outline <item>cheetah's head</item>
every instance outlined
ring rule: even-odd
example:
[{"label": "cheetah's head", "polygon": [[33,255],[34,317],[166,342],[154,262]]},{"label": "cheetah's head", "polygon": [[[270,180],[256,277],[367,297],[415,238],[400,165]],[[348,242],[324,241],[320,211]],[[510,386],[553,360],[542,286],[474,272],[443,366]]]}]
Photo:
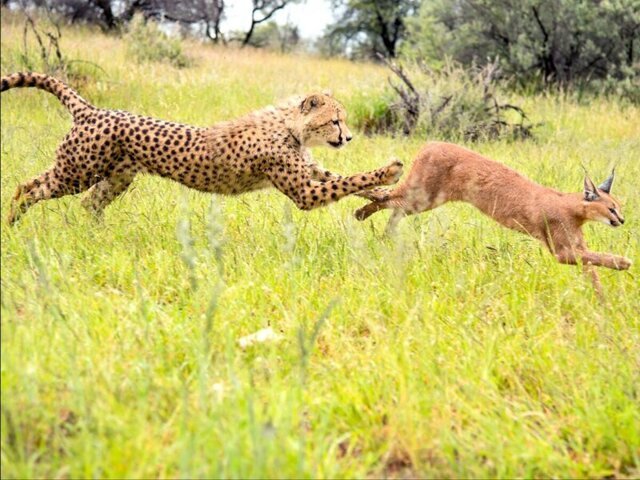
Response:
[{"label": "cheetah's head", "polygon": [[296,125],[301,143],[305,147],[328,145],[335,148],[340,148],[352,139],[352,135],[346,124],[346,109],[328,93],[314,93],[305,97],[299,105],[299,113],[298,120]]}]

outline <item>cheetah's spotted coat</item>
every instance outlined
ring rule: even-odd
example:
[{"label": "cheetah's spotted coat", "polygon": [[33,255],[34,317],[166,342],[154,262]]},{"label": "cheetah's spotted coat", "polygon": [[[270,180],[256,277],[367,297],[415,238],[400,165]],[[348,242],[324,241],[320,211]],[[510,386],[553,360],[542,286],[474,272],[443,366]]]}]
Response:
[{"label": "cheetah's spotted coat", "polygon": [[328,144],[338,149],[352,139],[345,121],[345,108],[329,95],[316,93],[279,107],[261,110],[233,121],[224,122],[205,128],[163,121],[122,111],[105,110],[92,106],[75,91],[56,78],[36,73],[16,73],[1,78],[1,91],[17,87],[36,87],[54,94],[73,116],[74,125],[57,149],[55,164],[47,171],[16,188],[8,221],[13,223],[31,206],[39,201],[87,191],[82,204],[99,216],[108,204],[127,189],[138,173],[154,174],[169,178],[200,191],[232,195],[274,186],[294,201],[300,209],[307,210],[322,206],[354,193],[374,199],[385,195],[385,190],[371,187],[394,184],[401,174],[402,164],[397,161],[377,170],[343,178],[325,170],[311,160],[308,147]]}]

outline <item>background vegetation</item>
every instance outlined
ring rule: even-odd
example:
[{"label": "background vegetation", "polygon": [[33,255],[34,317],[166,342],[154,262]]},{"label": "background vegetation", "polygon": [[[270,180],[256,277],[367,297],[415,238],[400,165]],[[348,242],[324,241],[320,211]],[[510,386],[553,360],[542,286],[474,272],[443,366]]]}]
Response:
[{"label": "background vegetation", "polygon": [[433,69],[455,60],[466,67],[498,58],[502,69],[520,86],[543,88],[550,86],[570,87],[628,95],[636,103],[640,102],[640,3],[635,0],[329,0],[335,14],[335,21],[326,27],[325,35],[316,42],[304,41],[296,25],[275,23],[274,16],[301,0],[251,0],[247,31],[222,33],[229,5],[223,0],[2,0],[2,5],[21,10],[39,7],[61,16],[71,23],[83,22],[100,26],[103,30],[114,33],[122,32],[137,14],[148,20],[155,20],[168,27],[177,27],[181,34],[213,42],[282,50],[305,50],[332,56],[345,56],[353,59],[406,58],[427,62]]},{"label": "background vegetation", "polygon": [[[1,221],[1,468],[3,477],[404,477],[638,477],[640,473],[640,320],[640,289],[636,265],[628,272],[601,271],[608,302],[600,304],[579,269],[559,265],[534,240],[499,227],[467,205],[451,205],[405,221],[394,241],[382,237],[385,213],[361,225],[351,215],[364,201],[354,197],[318,211],[301,213],[282,195],[272,190],[231,198],[200,194],[159,178],[140,177],[132,190],[107,210],[104,224],[95,224],[72,197],[37,205],[14,229]],[[64,67],[57,67],[94,104],[200,125],[235,117],[297,92],[331,88],[350,113],[349,122],[364,128],[370,119],[385,113],[388,69],[376,65],[183,42],[180,50],[191,62],[183,69],[166,62],[138,62],[124,39],[84,26],[60,30]],[[592,248],[640,259],[637,180],[640,175],[640,110],[626,99],[541,93],[525,94],[504,90],[503,101],[520,105],[539,126],[534,141],[479,141],[468,146],[513,167],[534,180],[571,192],[581,189],[583,164],[599,180],[616,164],[619,177],[613,191],[622,199],[627,221],[619,230],[591,224],[585,231]],[[15,186],[47,167],[71,121],[54,96],[25,88],[2,93],[1,208],[4,218]],[[358,135],[345,150],[315,149],[314,155],[331,170],[348,173],[377,167],[396,155],[408,165],[422,143],[443,137],[436,131],[416,130],[410,136]],[[23,17],[2,12],[1,73],[24,69]],[[270,326],[282,339],[240,349],[238,339]],[[47,67],[31,35],[26,56],[36,68]],[[455,129],[446,138],[464,139]]]},{"label": "background vegetation", "polygon": [[404,48],[406,55],[421,58],[437,64],[444,58],[451,58],[465,65],[497,57],[506,73],[516,84],[543,87],[551,85],[605,91],[617,88],[616,93],[629,95],[636,103],[640,102],[640,3],[634,0],[597,1],[573,0],[434,0],[422,2],[419,14],[408,20],[408,31]]}]

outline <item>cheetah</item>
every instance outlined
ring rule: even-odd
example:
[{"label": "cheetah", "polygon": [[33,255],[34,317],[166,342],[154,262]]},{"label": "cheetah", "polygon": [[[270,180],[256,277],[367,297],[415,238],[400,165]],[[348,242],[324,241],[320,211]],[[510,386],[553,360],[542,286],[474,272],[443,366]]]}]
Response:
[{"label": "cheetah", "polygon": [[82,205],[97,217],[102,218],[105,207],[127,190],[137,174],[152,174],[171,179],[199,191],[228,195],[235,195],[273,186],[292,200],[300,210],[309,210],[329,204],[352,193],[374,200],[386,197],[386,189],[379,187],[396,183],[402,172],[402,163],[395,161],[374,171],[343,177],[322,168],[312,160],[308,147],[329,145],[337,150],[353,139],[346,123],[346,112],[343,106],[328,93],[312,93],[278,106],[265,108],[235,120],[218,123],[210,127],[199,127],[159,120],[122,111],[101,109],[90,104],[74,90],[56,78],[38,73],[15,73],[1,78],[1,91],[19,87],[36,87],[56,96],[73,117],[73,126],[56,150],[56,163],[45,172],[18,187],[13,198],[8,220],[12,225],[32,206],[40,201],[83,192]]}]

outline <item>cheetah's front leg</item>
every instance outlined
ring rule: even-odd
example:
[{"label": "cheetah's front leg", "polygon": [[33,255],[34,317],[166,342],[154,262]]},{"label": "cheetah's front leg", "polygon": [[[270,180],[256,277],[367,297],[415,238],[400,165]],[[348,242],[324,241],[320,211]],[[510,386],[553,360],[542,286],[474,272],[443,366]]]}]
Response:
[{"label": "cheetah's front leg", "polygon": [[[337,180],[345,178],[326,169],[315,163],[311,162],[308,165],[312,180],[320,181]],[[381,202],[388,200],[390,190],[383,187],[374,187],[370,189],[357,192],[354,195],[373,201]]]},{"label": "cheetah's front leg", "polygon": [[359,192],[366,189],[383,185],[391,185],[397,182],[402,173],[402,162],[394,161],[386,166],[374,171],[323,181],[314,180],[308,169],[300,167],[294,164],[273,164],[264,172],[276,188],[293,200],[301,210],[310,210],[337,201],[345,196]]}]

